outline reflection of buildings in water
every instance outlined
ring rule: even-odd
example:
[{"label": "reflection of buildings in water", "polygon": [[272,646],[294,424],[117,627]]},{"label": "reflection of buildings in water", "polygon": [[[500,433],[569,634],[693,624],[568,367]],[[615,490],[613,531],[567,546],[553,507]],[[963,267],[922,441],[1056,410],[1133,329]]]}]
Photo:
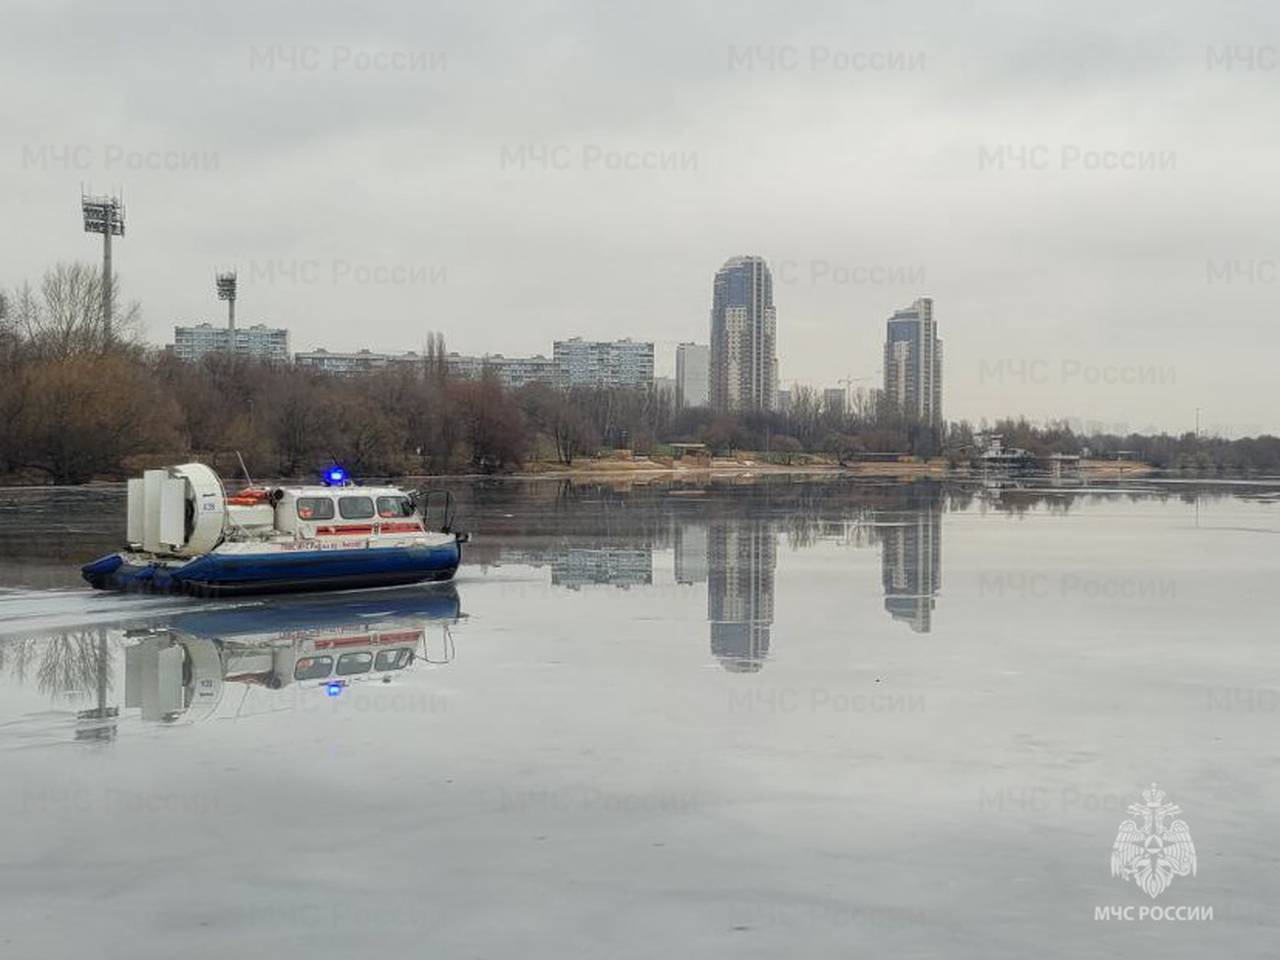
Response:
[{"label": "reflection of buildings in water", "polygon": [[651,584],[653,567],[652,548],[634,549],[612,548],[580,548],[570,547],[554,555],[551,561],[551,584],[573,589],[592,584],[610,584],[623,588]]},{"label": "reflection of buildings in water", "polygon": [[695,584],[707,581],[709,572],[708,557],[708,527],[704,524],[685,523],[676,525],[674,529],[674,576],[677,583],[684,584]]},{"label": "reflection of buildings in water", "polygon": [[934,598],[941,584],[941,502],[928,499],[912,510],[893,515],[891,520],[881,529],[882,571],[885,610],[896,620],[905,621],[914,632],[930,633]]},{"label": "reflection of buildings in water", "polygon": [[777,557],[776,535],[767,523],[757,520],[712,522],[708,537],[708,611],[711,651],[726,669],[738,672],[760,671],[769,651],[773,615],[775,570]]},{"label": "reflection of buildings in water", "polygon": [[[724,519],[673,524],[671,531],[675,581],[679,584],[707,584],[707,604],[711,651],[726,669],[746,672],[760,669],[769,651],[772,627],[777,536],[771,524],[757,519]],[[575,590],[586,585],[610,584],[622,588],[653,585],[653,547],[577,546],[559,545],[530,548],[504,545],[498,556],[500,562],[551,567],[551,584]]]},{"label": "reflection of buildings in water", "polygon": [[650,543],[639,546],[570,546],[557,544],[553,546],[527,547],[503,545],[496,554],[497,564],[516,564],[534,567],[550,567],[550,581],[552,585],[574,590],[590,585],[611,585],[625,589],[634,586],[651,585],[653,581],[653,547]]}]

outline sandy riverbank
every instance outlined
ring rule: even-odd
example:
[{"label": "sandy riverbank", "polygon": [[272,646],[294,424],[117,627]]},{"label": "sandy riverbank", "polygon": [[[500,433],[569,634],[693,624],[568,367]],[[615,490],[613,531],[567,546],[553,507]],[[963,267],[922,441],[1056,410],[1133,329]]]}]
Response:
[{"label": "sandy riverbank", "polygon": [[[530,461],[512,474],[455,474],[426,476],[410,474],[381,478],[398,481],[425,480],[436,481],[498,476],[554,479],[613,480],[687,479],[776,475],[811,476],[846,476],[905,480],[922,479],[980,479],[982,474],[966,467],[952,468],[942,459],[852,463],[845,465],[811,458],[791,464],[772,463],[745,456],[704,460],[635,457],[630,459],[581,459],[568,466],[553,461]],[[1084,460],[1074,478],[1091,481],[1130,479],[1148,476],[1156,471],[1148,463]],[[138,458],[131,466],[130,473],[191,459],[208,462],[207,458],[188,454],[184,456]],[[29,477],[0,478],[0,488],[9,490],[45,486]],[[94,482],[119,483],[123,478],[100,477]],[[271,483],[297,482],[298,478],[270,478]],[[229,479],[234,479],[234,473],[224,475]]]},{"label": "sandy riverbank", "polygon": [[[772,474],[781,475],[842,475],[881,478],[912,479],[971,479],[981,475],[967,468],[953,468],[943,459],[859,463],[844,465],[828,462],[813,462],[785,465],[743,458],[714,458],[709,461],[668,460],[643,458],[608,460],[580,460],[570,466],[542,462],[528,464],[521,474],[552,478],[610,479],[660,477],[737,476]],[[1080,463],[1079,477],[1088,480],[1127,479],[1149,475],[1154,469],[1146,463],[1086,460]]]}]

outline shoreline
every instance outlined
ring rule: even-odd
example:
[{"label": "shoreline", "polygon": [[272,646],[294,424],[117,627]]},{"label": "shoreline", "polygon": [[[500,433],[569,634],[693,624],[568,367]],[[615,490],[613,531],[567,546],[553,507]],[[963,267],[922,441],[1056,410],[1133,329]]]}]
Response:
[{"label": "shoreline", "polygon": [[[646,460],[587,461],[567,466],[560,464],[534,464],[509,476],[555,479],[612,479],[662,477],[690,478],[759,475],[846,476],[885,479],[981,480],[986,479],[1053,479],[1047,475],[997,477],[983,474],[968,467],[951,468],[945,460],[857,463],[853,464],[819,463],[785,465],[745,459],[733,460],[725,458],[694,466]],[[1082,461],[1078,472],[1062,476],[1064,480],[1115,480],[1145,477],[1157,472],[1150,464],[1128,461]]]},{"label": "shoreline", "polygon": [[[540,480],[643,481],[667,479],[685,480],[747,478],[762,476],[837,477],[910,481],[925,479],[943,481],[1022,480],[1044,481],[1056,479],[1045,473],[1024,476],[983,474],[968,467],[951,468],[945,460],[856,463],[852,464],[820,463],[777,464],[745,458],[718,458],[692,466],[650,459],[580,460],[569,466],[547,461],[532,462],[517,470],[505,473],[399,474],[375,479],[391,481],[433,482],[487,480]],[[1067,482],[1079,482],[1141,479],[1161,473],[1149,464],[1129,461],[1082,461],[1078,471],[1055,478]],[[123,483],[125,478],[98,477],[81,485],[62,485],[0,481],[0,491],[58,489],[86,489]],[[307,483],[306,478],[277,478],[269,482],[280,485]],[[1199,475],[1186,475],[1189,480],[1225,479]]]}]

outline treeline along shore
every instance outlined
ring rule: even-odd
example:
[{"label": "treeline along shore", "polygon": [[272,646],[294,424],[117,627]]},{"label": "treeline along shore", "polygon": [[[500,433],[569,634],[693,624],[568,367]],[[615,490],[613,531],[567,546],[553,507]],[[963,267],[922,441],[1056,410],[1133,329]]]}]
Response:
[{"label": "treeline along shore", "polygon": [[1005,444],[1040,454],[1057,453],[1131,458],[1161,469],[1207,474],[1248,475],[1280,471],[1280,439],[1270,436],[1231,440],[1183,435],[1080,435],[1063,423],[1036,424],[1014,417],[976,426],[960,420],[938,429],[903,419],[890,409],[861,401],[849,409],[824,407],[818,392],[797,387],[788,412],[725,414],[701,408],[677,409],[670,393],[647,388],[561,390],[540,383],[509,391],[493,378],[461,379],[448,375],[443,336],[429,335],[421,364],[348,376],[219,354],[188,364],[139,340],[138,304],[116,304],[110,326],[102,319],[100,274],[85,264],[61,264],[47,271],[37,289],[27,283],[0,296],[0,482],[72,484],[128,476],[142,464],[201,459],[224,473],[239,472],[239,456],[254,477],[313,477],[328,464],[341,464],[357,477],[489,473],[568,467],[620,448],[661,461],[680,443],[699,443],[717,457],[748,450],[756,461],[788,466],[810,463],[851,464],[870,454],[902,454],[958,468],[973,456],[975,432],[1003,433]]}]

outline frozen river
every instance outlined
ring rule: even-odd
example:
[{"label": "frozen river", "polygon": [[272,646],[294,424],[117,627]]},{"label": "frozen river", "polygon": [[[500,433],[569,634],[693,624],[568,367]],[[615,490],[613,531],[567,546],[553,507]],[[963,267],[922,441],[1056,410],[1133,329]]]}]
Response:
[{"label": "frozen river", "polygon": [[[624,489],[543,481],[476,484],[459,489],[463,525],[476,533],[453,586],[234,603],[95,594],[79,586],[76,564],[115,547],[124,507],[121,489],[0,492],[0,814],[0,958],[448,957],[1272,957],[1280,941],[1280,850],[1272,817],[1280,806],[1279,506],[1273,485],[1140,484],[1076,491],[783,480]],[[1174,868],[1155,898],[1112,870],[1113,844],[1128,819]],[[1144,831],[1143,790],[1179,806],[1156,820],[1174,832]]]}]

